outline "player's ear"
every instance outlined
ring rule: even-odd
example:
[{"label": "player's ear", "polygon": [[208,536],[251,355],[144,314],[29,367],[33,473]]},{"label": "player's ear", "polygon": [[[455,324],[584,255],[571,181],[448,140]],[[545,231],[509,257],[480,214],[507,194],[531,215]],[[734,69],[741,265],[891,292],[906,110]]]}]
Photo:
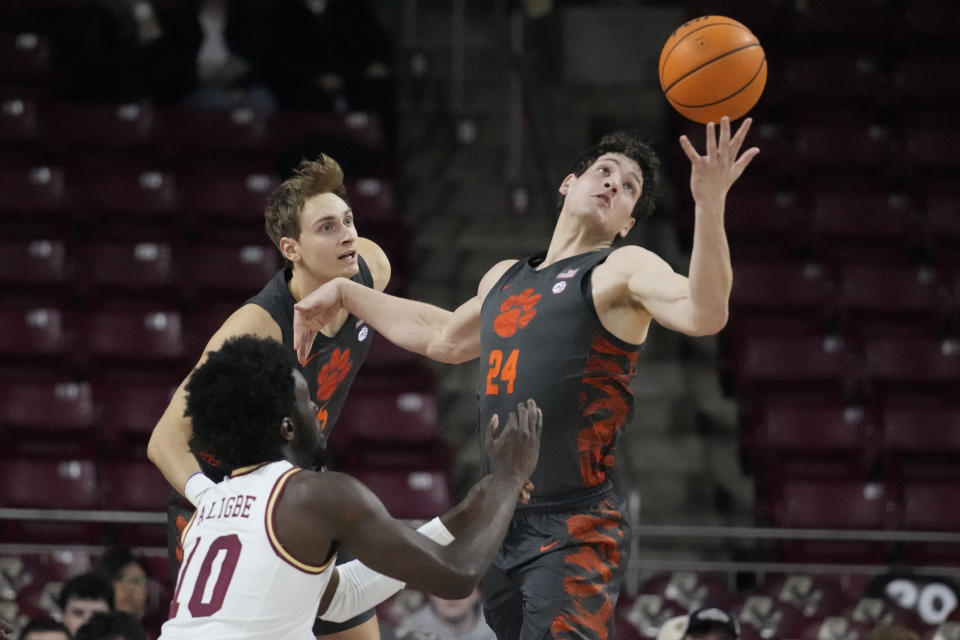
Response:
[{"label": "player's ear", "polygon": [[619,238],[625,238],[636,222],[636,218],[630,217],[628,221],[624,225],[618,233]]},{"label": "player's ear", "polygon": [[279,250],[285,259],[291,262],[296,262],[300,257],[300,245],[294,238],[284,237],[280,239]]},{"label": "player's ear", "polygon": [[560,186],[558,190],[562,195],[566,196],[572,183],[576,180],[577,176],[572,172],[565,177]]},{"label": "player's ear", "polygon": [[289,442],[293,440],[295,436],[295,431],[293,422],[290,417],[285,417],[282,421],[280,427],[281,436],[285,441]]}]

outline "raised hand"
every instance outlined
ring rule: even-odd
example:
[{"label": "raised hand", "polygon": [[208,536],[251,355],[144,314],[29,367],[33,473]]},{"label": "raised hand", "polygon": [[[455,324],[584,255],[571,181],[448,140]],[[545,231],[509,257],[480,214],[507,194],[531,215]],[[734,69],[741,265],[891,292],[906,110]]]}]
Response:
[{"label": "raised hand", "polygon": [[524,403],[518,403],[517,412],[510,412],[506,426],[498,430],[499,418],[495,414],[491,419],[484,436],[484,451],[490,460],[492,470],[494,474],[501,473],[511,474],[529,484],[529,479],[536,467],[539,455],[540,441],[543,420],[541,411],[533,400],[529,399]]},{"label": "raised hand", "polygon": [[702,206],[710,206],[722,204],[729,189],[759,152],[759,148],[751,147],[737,157],[752,123],[752,118],[746,118],[732,137],[729,118],[724,116],[721,121],[718,141],[714,123],[707,123],[706,128],[706,153],[700,156],[686,135],[680,137],[680,144],[691,163],[691,192],[696,203]]},{"label": "raised hand", "polygon": [[329,323],[334,320],[342,308],[338,279],[334,279],[319,287],[294,305],[294,318],[293,322],[294,336],[294,345],[299,362],[303,365],[309,356],[316,335]]}]

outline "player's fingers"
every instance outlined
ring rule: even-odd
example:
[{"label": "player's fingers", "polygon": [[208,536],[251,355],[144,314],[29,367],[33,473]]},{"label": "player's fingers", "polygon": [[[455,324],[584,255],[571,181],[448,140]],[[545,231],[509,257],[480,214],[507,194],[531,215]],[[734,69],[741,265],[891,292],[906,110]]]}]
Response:
[{"label": "player's fingers", "polygon": [[700,159],[700,156],[697,152],[687,136],[683,134],[679,139],[680,146],[692,164]]},{"label": "player's fingers", "polygon": [[738,172],[742,172],[752,161],[759,153],[760,151],[758,147],[751,147],[741,155],[734,165]]},{"label": "player's fingers", "polygon": [[494,414],[490,419],[483,435],[483,445],[484,449],[488,449],[495,440],[498,434],[496,433],[499,422],[498,414]]},{"label": "player's fingers", "polygon": [[706,156],[709,158],[716,156],[717,146],[716,127],[714,122],[708,122],[706,125]]},{"label": "player's fingers", "polygon": [[752,118],[746,118],[735,133],[730,143],[731,157],[736,157],[752,124]]},{"label": "player's fingers", "polygon": [[729,148],[731,137],[731,128],[729,116],[723,116],[720,121],[719,144],[719,148],[722,152]]},{"label": "player's fingers", "polygon": [[529,433],[530,429],[528,416],[529,412],[527,404],[522,402],[517,404],[518,425],[518,429],[523,433]]}]

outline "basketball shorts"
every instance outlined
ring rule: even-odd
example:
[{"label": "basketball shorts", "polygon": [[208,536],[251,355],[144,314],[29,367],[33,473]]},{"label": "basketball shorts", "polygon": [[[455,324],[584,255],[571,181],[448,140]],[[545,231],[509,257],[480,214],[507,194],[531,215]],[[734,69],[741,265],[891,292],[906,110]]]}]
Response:
[{"label": "basketball shorts", "polygon": [[486,621],[500,640],[539,640],[543,638],[596,639],[614,637],[614,610],[628,559],[630,532],[624,500],[606,484],[556,502],[541,502],[517,510],[502,547],[482,583]]},{"label": "basketball shorts", "polygon": [[[167,508],[167,532],[168,554],[172,579],[176,580],[183,557],[182,549],[180,545],[180,535],[195,510],[192,504],[175,491],[171,490],[171,494]],[[348,630],[358,626],[375,616],[375,610],[371,609],[349,620],[337,623],[316,619],[313,628],[314,635],[326,635]],[[341,546],[337,556],[337,565],[353,559],[349,551]]]}]

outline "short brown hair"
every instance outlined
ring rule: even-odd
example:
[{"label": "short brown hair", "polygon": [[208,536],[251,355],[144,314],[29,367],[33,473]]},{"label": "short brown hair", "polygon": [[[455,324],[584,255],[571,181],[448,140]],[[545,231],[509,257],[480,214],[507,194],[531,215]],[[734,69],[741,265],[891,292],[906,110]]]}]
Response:
[{"label": "short brown hair", "polygon": [[269,196],[265,211],[265,229],[268,236],[278,248],[283,237],[298,238],[300,233],[300,216],[305,202],[311,197],[325,193],[332,193],[342,198],[347,198],[343,171],[337,161],[322,153],[317,160],[302,160],[292,176],[286,180]]}]

